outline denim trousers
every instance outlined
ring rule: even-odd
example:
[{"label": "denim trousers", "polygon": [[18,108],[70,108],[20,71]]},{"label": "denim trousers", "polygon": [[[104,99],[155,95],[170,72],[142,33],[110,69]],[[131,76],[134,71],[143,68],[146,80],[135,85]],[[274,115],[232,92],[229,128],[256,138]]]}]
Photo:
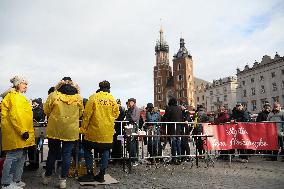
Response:
[{"label": "denim trousers", "polygon": [[101,171],[107,169],[109,157],[110,155],[110,150],[111,149],[107,148],[98,149],[98,144],[92,143],[94,142],[87,141],[83,142],[83,143],[85,150],[84,154],[85,158],[86,166],[88,172],[93,172],[93,155],[92,151],[94,148],[96,153],[97,152],[99,153],[101,158],[100,165],[100,169]]},{"label": "denim trousers", "polygon": [[[93,172],[93,154],[91,149],[86,149],[85,153],[84,156],[85,154],[85,159],[86,165],[88,172]],[[110,157],[110,151],[109,149],[105,149],[100,156],[101,156],[100,166],[100,170],[104,170],[107,169],[108,165],[109,155]]]},{"label": "denim trousers", "polygon": [[181,141],[180,137],[171,137],[171,155],[174,156],[181,155]]},{"label": "denim trousers", "polygon": [[22,149],[17,149],[15,150],[7,151],[6,156],[6,158],[4,162],[2,173],[2,181],[1,179],[2,185],[8,185],[12,183],[13,182],[17,182],[21,181],[22,173],[23,173],[23,169],[26,158],[27,153],[26,150]]},{"label": "denim trousers", "polygon": [[[74,145],[75,142],[73,141],[62,141],[58,139],[48,139],[48,145],[49,149],[48,154],[46,166],[46,170],[45,175],[47,176],[51,176],[54,169],[54,165],[56,160],[57,160],[59,155],[61,154],[62,159],[61,178],[67,178],[71,161],[71,157],[72,149]],[[62,150],[61,147],[61,142],[62,144]]]}]

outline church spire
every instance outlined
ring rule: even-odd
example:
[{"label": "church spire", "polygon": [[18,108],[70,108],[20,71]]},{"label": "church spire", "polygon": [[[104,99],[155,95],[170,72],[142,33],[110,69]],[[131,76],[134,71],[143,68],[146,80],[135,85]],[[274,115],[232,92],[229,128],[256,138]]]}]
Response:
[{"label": "church spire", "polygon": [[164,39],[163,30],[162,26],[161,25],[159,32],[160,34],[159,39],[156,43],[155,50],[155,52],[163,51],[168,53],[169,51],[169,47],[167,43]]}]

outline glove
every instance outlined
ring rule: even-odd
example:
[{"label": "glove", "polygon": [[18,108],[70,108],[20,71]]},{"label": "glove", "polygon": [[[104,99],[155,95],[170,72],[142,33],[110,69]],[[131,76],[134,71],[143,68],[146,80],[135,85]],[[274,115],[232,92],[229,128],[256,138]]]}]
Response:
[{"label": "glove", "polygon": [[25,140],[29,139],[29,134],[30,133],[26,132],[22,134],[22,138]]}]

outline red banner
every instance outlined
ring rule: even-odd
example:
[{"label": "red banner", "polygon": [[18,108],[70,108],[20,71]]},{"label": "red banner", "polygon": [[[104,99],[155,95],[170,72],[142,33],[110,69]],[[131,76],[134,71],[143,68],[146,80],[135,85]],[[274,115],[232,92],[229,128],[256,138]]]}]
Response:
[{"label": "red banner", "polygon": [[213,135],[213,137],[208,137],[207,143],[208,144],[204,143],[204,148],[210,150],[219,150],[240,149],[265,150],[277,150],[278,148],[277,128],[275,123],[240,123],[232,124],[216,125],[212,125],[205,123],[203,126],[203,134],[208,135]]}]

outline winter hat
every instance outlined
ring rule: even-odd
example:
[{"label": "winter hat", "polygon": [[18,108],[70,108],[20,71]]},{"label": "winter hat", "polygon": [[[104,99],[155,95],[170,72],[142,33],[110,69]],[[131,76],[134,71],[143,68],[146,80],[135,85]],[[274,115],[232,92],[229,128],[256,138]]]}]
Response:
[{"label": "winter hat", "polygon": [[146,109],[150,108],[154,108],[153,104],[152,103],[148,103]]},{"label": "winter hat", "polygon": [[22,83],[28,84],[28,83],[27,79],[21,76],[14,76],[14,77],[10,79],[10,81],[13,85],[13,87],[15,87]]},{"label": "winter hat", "polygon": [[128,99],[128,102],[133,101],[135,103],[136,103],[136,99],[135,98],[132,98]]}]

